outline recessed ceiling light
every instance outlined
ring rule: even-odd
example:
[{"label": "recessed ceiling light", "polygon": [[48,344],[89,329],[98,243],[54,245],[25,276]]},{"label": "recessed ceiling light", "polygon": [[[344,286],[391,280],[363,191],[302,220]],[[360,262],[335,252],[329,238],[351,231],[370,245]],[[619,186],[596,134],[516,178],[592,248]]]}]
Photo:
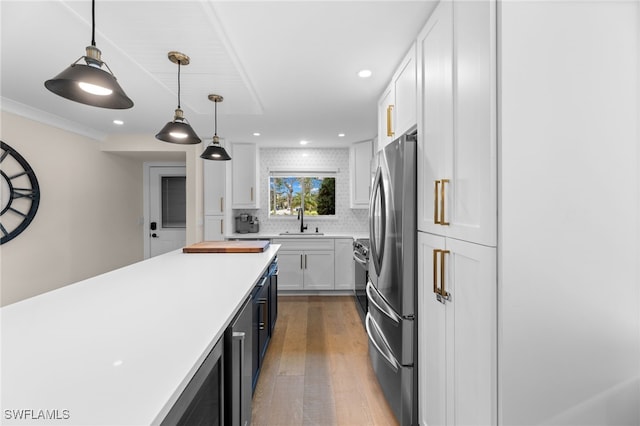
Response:
[{"label": "recessed ceiling light", "polygon": [[340,133],[339,132],[338,137],[345,137],[345,134],[344,133]]},{"label": "recessed ceiling light", "polygon": [[123,125],[124,123],[124,121],[120,120],[116,120],[118,119],[114,120],[113,119],[113,124],[118,125]]},{"label": "recessed ceiling light", "polygon": [[255,132],[254,131],[253,136],[259,136],[262,135],[258,132]]},{"label": "recessed ceiling light", "polygon": [[372,76],[372,71],[367,69],[364,69],[358,72],[358,76],[361,78],[368,78]]},{"label": "recessed ceiling light", "polygon": [[309,141],[303,140],[302,139],[299,143],[302,145],[305,145],[309,143]]}]

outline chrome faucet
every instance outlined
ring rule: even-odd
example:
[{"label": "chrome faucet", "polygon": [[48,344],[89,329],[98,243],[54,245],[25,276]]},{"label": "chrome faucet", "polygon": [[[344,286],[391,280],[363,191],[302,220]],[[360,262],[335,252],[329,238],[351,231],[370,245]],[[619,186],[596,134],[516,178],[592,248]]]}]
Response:
[{"label": "chrome faucet", "polygon": [[302,233],[308,228],[305,224],[304,226],[304,206],[303,202],[301,206],[298,210],[298,215],[297,219],[300,220],[300,232]]}]

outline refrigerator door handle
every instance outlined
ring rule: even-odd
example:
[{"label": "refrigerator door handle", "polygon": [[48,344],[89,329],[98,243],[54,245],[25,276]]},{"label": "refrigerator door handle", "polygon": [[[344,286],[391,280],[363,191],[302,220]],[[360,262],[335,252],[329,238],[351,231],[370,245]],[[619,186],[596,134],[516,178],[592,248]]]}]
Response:
[{"label": "refrigerator door handle", "polygon": [[[399,365],[388,348],[388,345],[384,342],[378,343],[372,332],[372,328],[376,333],[377,335],[382,336],[382,333],[377,326],[369,313],[367,313],[365,320],[365,324],[366,332],[370,341],[383,358],[387,361],[396,373],[398,372]],[[385,351],[382,350],[381,346],[384,346],[388,349]],[[372,324],[372,327],[369,325]]]},{"label": "refrigerator door handle", "polygon": [[370,281],[368,280],[366,290],[367,296],[370,302],[380,311],[390,319],[396,323],[396,325],[400,325],[402,318],[397,315],[383,300],[380,300],[380,297],[377,293],[377,291]]},{"label": "refrigerator door handle", "polygon": [[[382,167],[379,165],[373,183],[373,189],[370,201],[369,216],[370,234],[370,240],[371,258],[373,262],[376,274],[380,274],[385,245],[386,221],[386,212],[385,195],[382,176]],[[378,213],[376,207],[376,201],[380,199],[379,214],[380,214],[379,247],[378,244],[377,231],[375,218]]]}]

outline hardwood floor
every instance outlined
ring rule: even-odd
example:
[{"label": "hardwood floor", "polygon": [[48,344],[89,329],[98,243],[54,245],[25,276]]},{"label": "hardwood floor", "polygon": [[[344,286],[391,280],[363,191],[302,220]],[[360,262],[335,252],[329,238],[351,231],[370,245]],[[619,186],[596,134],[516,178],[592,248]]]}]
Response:
[{"label": "hardwood floor", "polygon": [[287,425],[354,425],[398,425],[383,395],[369,361],[367,338],[352,297],[332,296],[280,296],[276,326],[253,398],[252,425],[282,426]]}]

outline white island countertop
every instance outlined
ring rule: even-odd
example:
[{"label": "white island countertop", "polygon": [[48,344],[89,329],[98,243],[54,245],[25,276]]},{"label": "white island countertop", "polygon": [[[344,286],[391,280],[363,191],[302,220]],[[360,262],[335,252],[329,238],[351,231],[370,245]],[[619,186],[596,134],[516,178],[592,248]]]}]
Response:
[{"label": "white island countertop", "polygon": [[[185,254],[178,250],[113,271],[1,308],[1,400],[0,423],[5,424],[126,425],[147,425],[160,423],[218,339],[222,337],[226,328],[276,254],[279,246],[271,244],[265,252],[254,254]],[[59,420],[36,419],[39,415],[56,416]],[[20,415],[31,417],[21,421],[15,419]]]}]

